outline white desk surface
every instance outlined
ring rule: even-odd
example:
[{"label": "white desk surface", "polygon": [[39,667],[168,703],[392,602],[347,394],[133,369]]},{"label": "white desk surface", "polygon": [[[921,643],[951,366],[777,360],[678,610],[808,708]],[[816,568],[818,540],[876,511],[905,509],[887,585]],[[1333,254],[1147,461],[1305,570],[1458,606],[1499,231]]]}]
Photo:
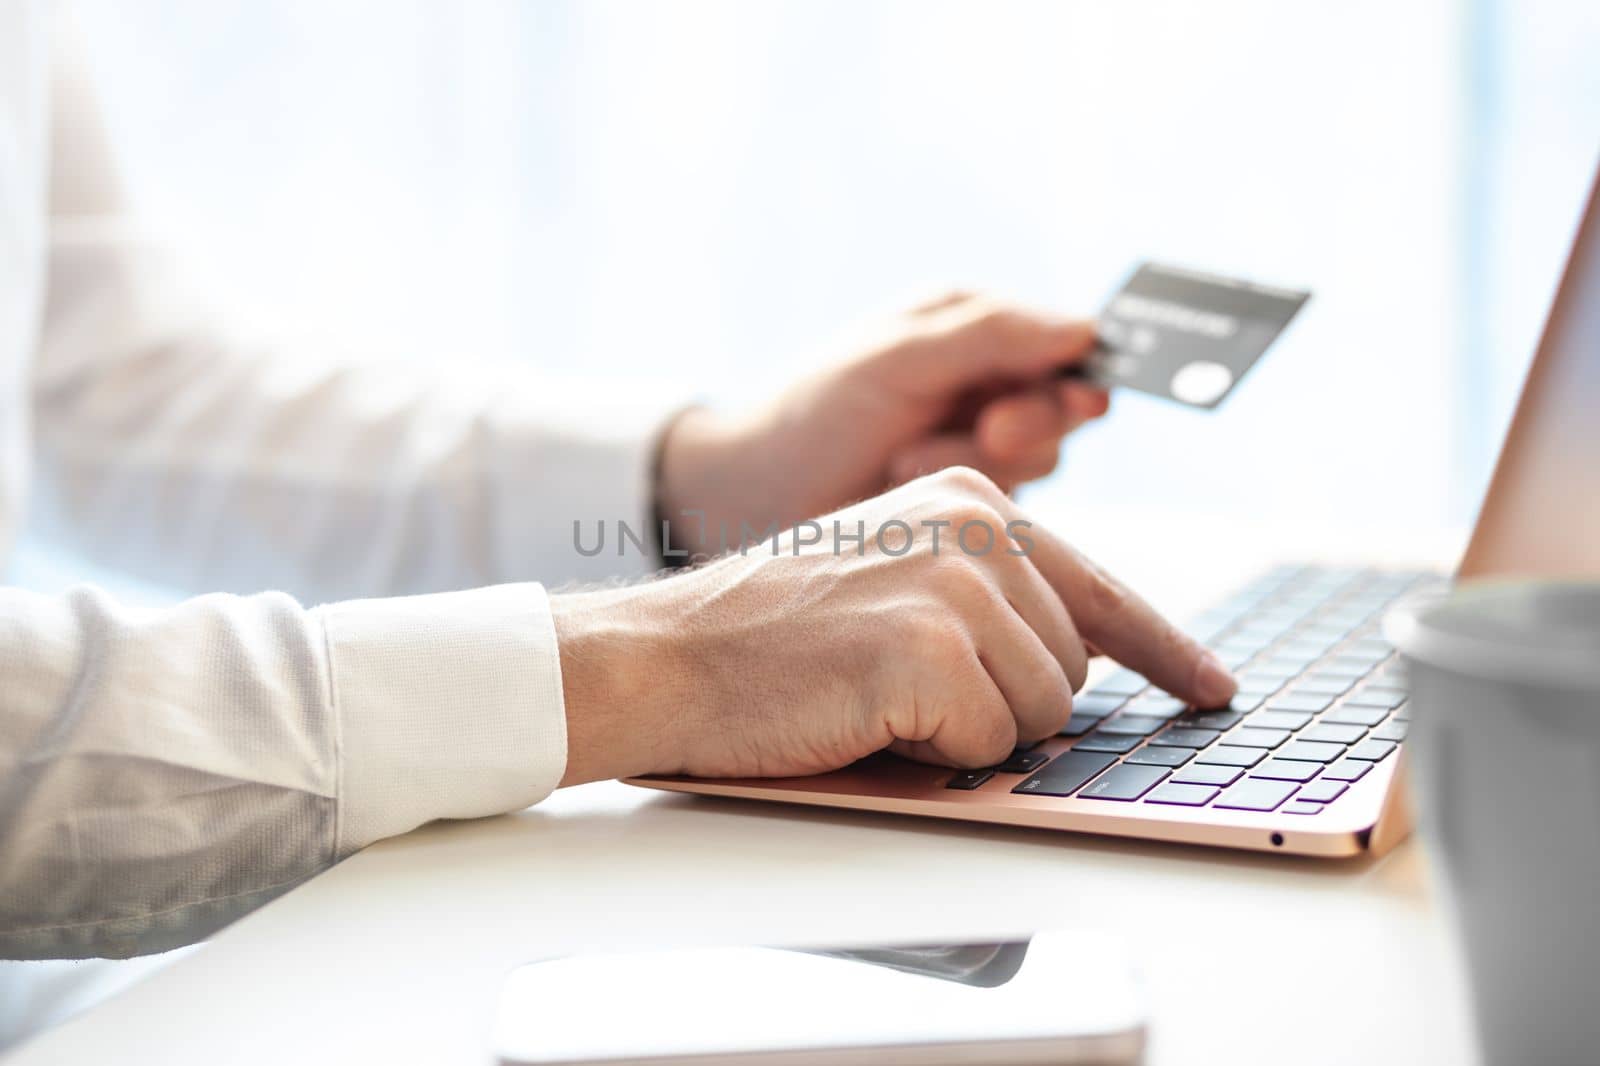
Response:
[{"label": "white desk surface", "polygon": [[[920,941],[1019,935],[1041,927],[1090,927],[1122,935],[1150,990],[1150,1063],[1472,1063],[1461,969],[1428,886],[1422,850],[1411,840],[1381,859],[1332,862],[662,794],[606,783],[568,790],[523,813],[471,823],[438,824],[371,848],[220,933],[210,944],[111,1000],[20,1047],[8,1063],[374,1062],[483,1065],[500,980],[518,962],[582,949],[718,942],[818,944]],[[1153,553],[1149,528],[1105,526],[1077,530],[1076,540],[1172,611],[1191,609],[1278,557],[1352,557],[1352,542],[1341,534],[1225,529],[1174,531],[1172,552]]]}]

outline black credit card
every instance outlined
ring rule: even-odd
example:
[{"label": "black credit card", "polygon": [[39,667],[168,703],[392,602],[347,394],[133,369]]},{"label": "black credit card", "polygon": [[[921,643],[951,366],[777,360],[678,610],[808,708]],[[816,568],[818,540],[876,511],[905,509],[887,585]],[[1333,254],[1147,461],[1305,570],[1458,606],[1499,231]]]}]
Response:
[{"label": "black credit card", "polygon": [[1274,287],[1155,263],[1141,264],[1103,309],[1098,321],[1100,348],[1089,362],[1068,372],[1105,387],[1130,387],[1200,408],[1215,408],[1290,322],[1311,295],[1307,291]]}]

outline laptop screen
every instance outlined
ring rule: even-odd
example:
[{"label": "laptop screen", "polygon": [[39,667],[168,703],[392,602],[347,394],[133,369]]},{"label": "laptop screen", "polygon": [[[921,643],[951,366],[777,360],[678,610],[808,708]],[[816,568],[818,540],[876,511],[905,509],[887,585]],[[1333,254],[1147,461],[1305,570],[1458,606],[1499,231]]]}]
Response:
[{"label": "laptop screen", "polygon": [[1465,578],[1491,576],[1548,577],[1600,577],[1600,220],[1599,177],[1591,192],[1554,302],[1458,576]]}]

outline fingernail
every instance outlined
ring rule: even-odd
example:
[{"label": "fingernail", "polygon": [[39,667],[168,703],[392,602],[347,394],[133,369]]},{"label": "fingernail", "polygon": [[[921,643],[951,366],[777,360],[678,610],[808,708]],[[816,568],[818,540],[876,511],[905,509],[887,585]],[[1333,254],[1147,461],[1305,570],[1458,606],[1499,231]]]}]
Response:
[{"label": "fingernail", "polygon": [[1212,653],[1205,652],[1197,668],[1195,684],[1197,697],[1207,706],[1223,706],[1230,700],[1237,690],[1236,682],[1228,668]]}]

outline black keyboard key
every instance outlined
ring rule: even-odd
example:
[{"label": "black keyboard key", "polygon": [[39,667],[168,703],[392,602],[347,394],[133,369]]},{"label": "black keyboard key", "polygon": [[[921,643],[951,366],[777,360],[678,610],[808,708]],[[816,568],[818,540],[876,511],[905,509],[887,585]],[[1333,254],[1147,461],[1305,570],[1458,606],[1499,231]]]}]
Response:
[{"label": "black keyboard key", "polygon": [[1274,652],[1274,657],[1280,660],[1291,660],[1302,663],[1302,667],[1307,666],[1328,652],[1336,642],[1331,640],[1317,640],[1309,638],[1303,638],[1297,634],[1277,647]]},{"label": "black keyboard key", "polygon": [[1124,696],[1131,696],[1145,689],[1148,684],[1147,679],[1133,671],[1124,669],[1114,673],[1094,687],[1093,693],[1102,695],[1117,694]]},{"label": "black keyboard key", "polygon": [[1278,651],[1262,665],[1264,669],[1285,674],[1291,679],[1301,674],[1320,656],[1316,654],[1304,653],[1289,653]]},{"label": "black keyboard key", "polygon": [[1126,802],[1137,800],[1167,776],[1169,771],[1163,767],[1124,762],[1106,772],[1078,793],[1079,798],[1120,801]]},{"label": "black keyboard key", "polygon": [[1321,779],[1348,782],[1357,781],[1371,769],[1372,763],[1347,759],[1324,770]]},{"label": "black keyboard key", "polygon": [[999,773],[1024,774],[1033,772],[1048,761],[1049,757],[1046,753],[1037,751],[1015,751],[1011,757],[994,768]]},{"label": "black keyboard key", "polygon": [[1101,718],[1113,713],[1125,704],[1128,698],[1122,695],[1090,693],[1079,693],[1072,701],[1071,713],[1075,716]]},{"label": "black keyboard key", "polygon": [[1249,620],[1252,625],[1259,627],[1259,632],[1270,635],[1274,639],[1280,639],[1307,615],[1306,610],[1279,603],[1269,603],[1252,611]]},{"label": "black keyboard key", "polygon": [[1237,767],[1218,765],[1192,764],[1176,772],[1171,780],[1175,783],[1217,786],[1226,786],[1231,784],[1242,776],[1244,771]]},{"label": "black keyboard key", "polygon": [[1373,686],[1364,686],[1356,689],[1348,698],[1348,703],[1368,707],[1380,707],[1386,709],[1393,709],[1405,701],[1407,694],[1404,690],[1389,687]]},{"label": "black keyboard key", "polygon": [[1216,639],[1232,625],[1232,618],[1223,613],[1211,613],[1203,617],[1189,619],[1183,627],[1195,639],[1203,643]]},{"label": "black keyboard key", "polygon": [[1214,651],[1220,657],[1225,658],[1230,654],[1256,655],[1261,653],[1280,637],[1280,632],[1270,627],[1255,626],[1250,616],[1246,615],[1239,627],[1215,640]]},{"label": "black keyboard key", "polygon": [[1382,708],[1353,706],[1346,704],[1329,711],[1321,720],[1325,722],[1357,724],[1368,727],[1375,726],[1384,720],[1388,712]]},{"label": "black keyboard key", "polygon": [[1386,658],[1393,650],[1392,646],[1381,636],[1364,636],[1351,641],[1345,648],[1341,649],[1342,653],[1374,657],[1381,659]]},{"label": "black keyboard key", "polygon": [[1150,744],[1158,746],[1166,746],[1198,749],[1206,747],[1218,739],[1221,734],[1219,730],[1214,729],[1196,728],[1180,724],[1175,724],[1151,739]]},{"label": "black keyboard key", "polygon": [[1119,715],[1102,721],[1098,728],[1098,734],[1120,736],[1147,736],[1165,727],[1167,723],[1165,719],[1156,717],[1135,715],[1125,711]]},{"label": "black keyboard key", "polygon": [[1349,636],[1353,626],[1329,621],[1326,617],[1326,612],[1329,608],[1328,603],[1323,603],[1295,627],[1293,632],[1298,637],[1313,640],[1336,642],[1344,639]]},{"label": "black keyboard key", "polygon": [[1267,749],[1273,749],[1284,743],[1291,735],[1289,730],[1281,729],[1257,728],[1252,725],[1243,727],[1229,734],[1227,740],[1228,744]]},{"label": "black keyboard key", "polygon": [[1249,656],[1259,652],[1268,641],[1252,634],[1240,632],[1207,642],[1206,646],[1222,658],[1232,655],[1244,655]]},{"label": "black keyboard key", "polygon": [[1257,641],[1264,644],[1278,638],[1283,632],[1282,624],[1265,623],[1259,620],[1259,616],[1247,615],[1238,625],[1235,631],[1236,636]]},{"label": "black keyboard key", "polygon": [[1254,682],[1265,684],[1275,682],[1282,683],[1295,676],[1299,671],[1293,664],[1281,662],[1273,658],[1264,658],[1241,673],[1239,680],[1243,682]]},{"label": "black keyboard key", "polygon": [[1276,756],[1283,759],[1321,763],[1330,763],[1345,755],[1345,745],[1297,740],[1276,751]]},{"label": "black keyboard key", "polygon": [[1248,768],[1257,764],[1266,754],[1264,750],[1219,744],[1200,755],[1198,761],[1204,763]]},{"label": "black keyboard key", "polygon": [[1283,807],[1283,813],[1298,815],[1313,815],[1320,814],[1324,808],[1323,804],[1304,801],[1297,798]]},{"label": "black keyboard key", "polygon": [[1343,660],[1339,656],[1335,656],[1318,664],[1315,672],[1320,676],[1337,676],[1346,679],[1351,685],[1366,675],[1369,671],[1369,667],[1363,663],[1356,663]]},{"label": "black keyboard key", "polygon": [[1348,676],[1321,670],[1319,669],[1303,676],[1299,684],[1319,693],[1338,695],[1348,691],[1354,683],[1354,679]]},{"label": "black keyboard key", "polygon": [[1080,714],[1075,711],[1071,715],[1068,721],[1060,730],[1058,735],[1070,737],[1083,735],[1093,729],[1099,722],[1098,718]]},{"label": "black keyboard key", "polygon": [[1369,739],[1349,749],[1348,755],[1350,759],[1371,762],[1380,762],[1396,749],[1397,745],[1391,741]]},{"label": "black keyboard key", "polygon": [[1371,734],[1371,739],[1396,742],[1405,740],[1408,730],[1407,722],[1400,720],[1392,720],[1376,728]]},{"label": "black keyboard key", "polygon": [[1343,663],[1349,664],[1351,668],[1362,667],[1368,674],[1387,657],[1382,654],[1366,653],[1341,648],[1333,658]]},{"label": "black keyboard key", "polygon": [[1181,766],[1189,761],[1195,754],[1192,749],[1183,747],[1166,747],[1146,745],[1128,756],[1125,762],[1134,764],[1158,766],[1173,768]]},{"label": "black keyboard key", "polygon": [[1295,730],[1303,727],[1313,719],[1311,714],[1303,712],[1274,710],[1270,708],[1263,711],[1258,711],[1249,718],[1250,727]]},{"label": "black keyboard key", "polygon": [[1241,712],[1234,710],[1206,710],[1182,718],[1175,725],[1218,730],[1227,730],[1237,724],[1244,716]]},{"label": "black keyboard key", "polygon": [[1282,694],[1286,697],[1304,696],[1317,697],[1336,697],[1343,694],[1349,687],[1348,683],[1340,679],[1315,680],[1305,677],[1291,685]]},{"label": "black keyboard key", "polygon": [[1117,761],[1115,756],[1083,751],[1075,748],[1058,756],[1039,771],[1012,789],[1013,793],[1053,796],[1067,796]]},{"label": "black keyboard key", "polygon": [[1370,677],[1373,682],[1389,686],[1403,689],[1408,687],[1406,683],[1408,675],[1403,661],[1395,660],[1387,663],[1373,671]]},{"label": "black keyboard key", "polygon": [[1306,729],[1299,737],[1304,740],[1342,744],[1350,744],[1360,740],[1366,731],[1361,725],[1339,723],[1321,722]]},{"label": "black keyboard key", "polygon": [[1147,694],[1132,699],[1126,708],[1126,713],[1164,718],[1170,718],[1185,711],[1188,705],[1182,700],[1163,694],[1155,695]]},{"label": "black keyboard key", "polygon": [[1227,790],[1213,805],[1218,808],[1257,811],[1270,811],[1275,809],[1294,793],[1298,787],[1295,783],[1256,778],[1247,778]]},{"label": "black keyboard key", "polygon": [[947,782],[947,789],[966,790],[974,790],[994,776],[994,771],[987,769],[959,771]]},{"label": "black keyboard key", "polygon": [[1348,790],[1348,784],[1340,781],[1324,779],[1305,784],[1295,798],[1299,800],[1321,803],[1331,802]]},{"label": "black keyboard key", "polygon": [[1123,736],[1103,735],[1098,731],[1076,742],[1072,750],[1089,752],[1122,754],[1130,751],[1142,744],[1142,738],[1138,736]]},{"label": "black keyboard key", "polygon": [[1336,671],[1358,679],[1370,672],[1374,664],[1371,660],[1345,656],[1341,654],[1337,654],[1319,664],[1319,669]]},{"label": "black keyboard key", "polygon": [[1332,704],[1333,700],[1332,696],[1303,694],[1294,696],[1288,695],[1275,696],[1267,702],[1267,710],[1274,711],[1313,713],[1322,711]]},{"label": "black keyboard key", "polygon": [[1251,776],[1285,781],[1305,782],[1316,776],[1321,769],[1320,763],[1273,758],[1251,770]]},{"label": "black keyboard key", "polygon": [[1185,783],[1170,781],[1159,786],[1146,797],[1144,802],[1182,806],[1203,806],[1208,803],[1220,793],[1221,789],[1217,786]]}]

